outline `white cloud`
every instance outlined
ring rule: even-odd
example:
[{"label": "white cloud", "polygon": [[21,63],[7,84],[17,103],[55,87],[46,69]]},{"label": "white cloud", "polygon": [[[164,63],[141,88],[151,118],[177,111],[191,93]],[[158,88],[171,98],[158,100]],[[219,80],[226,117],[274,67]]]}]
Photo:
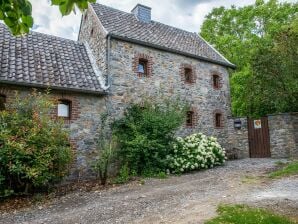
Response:
[{"label": "white cloud", "polygon": [[[138,3],[139,3],[152,7],[152,16],[153,20],[157,21],[183,29],[193,32],[198,32],[205,16],[215,7],[223,6],[228,7],[232,5],[241,6],[252,4],[256,1],[254,0],[220,0],[222,1],[214,0],[164,0],[160,1],[152,0],[99,0],[100,3],[128,12]],[[80,25],[81,16],[81,12],[73,13],[68,16],[62,17],[57,6],[50,6],[49,0],[31,0],[33,8],[33,15],[35,24],[34,29],[36,31],[76,40]],[[297,0],[287,0],[290,2],[294,2]]]}]

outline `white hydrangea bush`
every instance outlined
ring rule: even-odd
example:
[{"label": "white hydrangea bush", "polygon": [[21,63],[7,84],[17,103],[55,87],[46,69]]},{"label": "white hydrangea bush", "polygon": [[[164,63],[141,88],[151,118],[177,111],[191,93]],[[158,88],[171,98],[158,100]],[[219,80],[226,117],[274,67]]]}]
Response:
[{"label": "white hydrangea bush", "polygon": [[175,142],[173,146],[173,153],[170,155],[168,157],[170,172],[175,173],[182,173],[194,170],[204,169],[211,168],[215,166],[224,164],[226,157],[225,149],[220,146],[216,138],[212,137],[208,137],[201,133],[197,133],[191,135],[184,138],[178,137]]}]

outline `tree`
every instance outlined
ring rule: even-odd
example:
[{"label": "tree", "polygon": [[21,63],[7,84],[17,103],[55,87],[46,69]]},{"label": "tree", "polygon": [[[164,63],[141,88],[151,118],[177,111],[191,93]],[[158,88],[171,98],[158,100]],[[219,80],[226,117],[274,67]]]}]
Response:
[{"label": "tree", "polygon": [[277,112],[283,112],[298,111],[298,17],[290,24],[282,27],[281,31],[276,35],[271,46],[269,47],[260,46],[253,58],[251,63],[252,65],[252,73],[255,80],[252,80],[253,86],[252,93],[256,99],[249,102],[252,109],[252,115],[276,113]]},{"label": "tree", "polygon": [[[228,9],[223,7],[213,9],[211,13],[207,15],[205,20],[201,28],[201,35],[221,52],[232,62],[237,65],[237,69],[231,72],[231,82],[232,110],[234,115],[241,116],[262,116],[267,110],[262,111],[263,103],[268,100],[263,91],[251,93],[254,89],[254,84],[262,82],[253,70],[256,65],[254,62],[259,58],[256,56],[260,54],[260,48],[265,49],[271,49],[273,45],[275,38],[281,31],[283,26],[289,24],[294,19],[298,12],[298,3],[280,3],[276,0],[269,0],[267,3],[262,0],[257,0],[254,5],[246,6],[238,8],[234,6]],[[270,111],[275,112],[279,111],[272,108]],[[259,99],[262,98],[262,104]]]},{"label": "tree", "polygon": [[[24,34],[29,32],[29,30],[33,25],[32,6],[29,0],[0,0],[0,20],[4,21],[4,22],[9,28],[14,35],[19,35]],[[81,10],[84,10],[88,8],[88,2],[92,3],[97,1],[95,0],[51,0],[51,4],[58,6],[60,11],[63,16],[68,15],[75,10],[75,6]]]}]

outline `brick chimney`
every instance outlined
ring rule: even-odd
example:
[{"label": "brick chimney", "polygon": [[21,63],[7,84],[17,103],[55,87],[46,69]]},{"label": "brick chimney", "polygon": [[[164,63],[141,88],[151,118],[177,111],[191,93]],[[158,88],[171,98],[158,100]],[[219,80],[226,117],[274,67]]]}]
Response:
[{"label": "brick chimney", "polygon": [[138,4],[133,8],[134,9],[130,12],[134,14],[139,21],[149,23],[151,20],[151,9],[150,7],[139,4]]}]

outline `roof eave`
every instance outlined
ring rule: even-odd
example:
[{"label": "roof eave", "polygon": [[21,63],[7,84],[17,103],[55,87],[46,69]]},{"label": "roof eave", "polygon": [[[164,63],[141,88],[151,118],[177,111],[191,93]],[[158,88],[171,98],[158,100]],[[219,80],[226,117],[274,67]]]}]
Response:
[{"label": "roof eave", "polygon": [[96,95],[107,95],[108,93],[108,91],[102,91],[83,89],[69,87],[65,87],[53,86],[41,84],[33,83],[29,83],[14,81],[4,80],[0,80],[0,84],[5,84],[19,86],[35,88],[46,89],[62,91],[74,92],[79,93],[89,94]]},{"label": "roof eave", "polygon": [[211,63],[220,65],[234,69],[236,69],[236,67],[235,65],[231,63],[227,63],[211,59],[205,57],[192,54],[177,50],[162,46],[150,43],[143,41],[138,40],[126,37],[121,36],[113,33],[108,33],[107,37],[109,36],[112,38],[128,42],[132,43],[149,47],[177,54],[192,58],[197,59]]}]

